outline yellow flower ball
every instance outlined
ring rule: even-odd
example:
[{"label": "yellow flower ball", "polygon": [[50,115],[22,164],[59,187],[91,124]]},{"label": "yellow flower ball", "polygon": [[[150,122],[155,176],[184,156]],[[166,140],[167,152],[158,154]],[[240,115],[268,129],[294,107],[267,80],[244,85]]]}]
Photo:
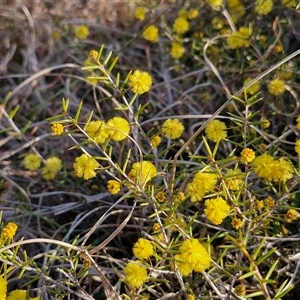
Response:
[{"label": "yellow flower ball", "polygon": [[135,14],[135,18],[139,19],[140,20],[144,20],[145,18],[146,11],[144,7],[137,7],[134,14]]},{"label": "yellow flower ball", "polygon": [[2,237],[5,239],[12,239],[15,235],[18,228],[17,224],[13,222],[10,222],[3,228],[2,233]]},{"label": "yellow flower ball", "polygon": [[177,119],[168,119],[163,123],[162,128],[162,132],[166,138],[176,139],[180,137],[182,134],[184,130],[184,127],[181,121]]},{"label": "yellow flower ball", "polygon": [[287,222],[291,222],[296,220],[298,218],[298,214],[296,210],[294,209],[289,209],[285,215],[284,216],[284,217]]},{"label": "yellow flower ball", "polygon": [[225,200],[220,197],[216,197],[218,198],[207,200],[205,202],[205,207],[204,212],[209,221],[216,225],[218,225],[222,223],[223,219],[225,219],[230,211],[230,207]]},{"label": "yellow flower ball", "polygon": [[158,27],[154,25],[151,25],[149,26],[144,30],[142,36],[143,34],[144,39],[146,40],[154,43],[158,41]]},{"label": "yellow flower ball", "polygon": [[[257,93],[259,91],[261,86],[259,81],[256,82],[250,86],[245,90],[247,94],[252,96],[253,95]],[[245,79],[245,80],[243,85],[246,86],[251,80],[252,82],[252,78],[249,78]]]},{"label": "yellow flower ball", "polygon": [[42,160],[41,159],[38,155],[31,153],[24,157],[24,164],[25,168],[31,171],[37,170],[41,165]]},{"label": "yellow flower ball", "polygon": [[252,149],[248,148],[246,148],[242,150],[241,155],[241,161],[245,163],[247,163],[253,161],[255,158],[255,153]]},{"label": "yellow flower ball", "polygon": [[286,90],[285,85],[283,80],[278,79],[274,79],[270,81],[268,85],[268,89],[269,93],[275,96],[277,96],[282,95],[285,91]]},{"label": "yellow flower ball", "polygon": [[89,28],[85,25],[78,25],[77,27],[76,25],[75,32],[75,36],[79,39],[86,39],[88,37],[89,33]]},{"label": "yellow flower ball", "polygon": [[51,130],[52,134],[57,135],[61,135],[59,134],[63,133],[64,129],[63,125],[60,123],[53,123],[51,126]]},{"label": "yellow flower ball", "polygon": [[300,139],[296,140],[295,146],[295,150],[297,154],[297,155],[300,159]]},{"label": "yellow flower ball", "polygon": [[270,13],[272,11],[273,7],[273,0],[257,0],[255,4],[255,12],[256,12],[260,15],[266,15]]},{"label": "yellow flower ball", "polygon": [[138,184],[141,184],[142,186],[153,178],[157,175],[157,171],[155,166],[149,161],[144,161],[140,162],[137,162],[132,165],[132,168],[128,175],[129,178]]},{"label": "yellow flower ball", "polygon": [[115,141],[121,141],[125,139],[129,133],[130,131],[130,127],[129,122],[125,119],[121,117],[114,117],[107,122],[106,127],[107,132],[110,138]]},{"label": "yellow flower ball", "polygon": [[180,43],[176,42],[172,42],[170,52],[171,57],[175,59],[177,59],[181,58],[184,54],[185,53],[185,49]]},{"label": "yellow flower ball", "polygon": [[142,94],[149,91],[152,84],[152,79],[150,75],[146,72],[144,72],[139,70],[135,70],[131,76],[129,78],[129,85],[133,92],[137,94]]},{"label": "yellow flower ball", "polygon": [[187,18],[181,17],[177,17],[179,18],[176,18],[173,24],[173,31],[178,34],[180,35],[185,33],[185,32],[189,30],[189,22],[185,19]]},{"label": "yellow flower ball", "polygon": [[73,166],[76,176],[78,177],[82,177],[86,180],[87,180],[96,176],[97,175],[95,171],[99,166],[99,164],[94,157],[88,156],[88,155],[84,153],[79,157],[76,158],[74,164],[73,162]]},{"label": "yellow flower ball", "polygon": [[99,144],[104,143],[108,137],[109,134],[104,121],[96,120],[98,121],[92,121],[87,125],[85,130],[87,135],[95,142]]},{"label": "yellow flower ball", "polygon": [[143,238],[139,238],[137,242],[134,244],[133,249],[133,253],[136,257],[138,260],[148,259],[152,256],[154,252],[152,244],[149,240]]},{"label": "yellow flower ball", "polygon": [[123,271],[125,276],[125,281],[127,285],[133,288],[138,288],[142,286],[146,281],[147,279],[147,271],[145,267],[141,266],[134,262],[129,262],[125,267]]},{"label": "yellow flower ball", "polygon": [[112,194],[117,194],[120,190],[121,187],[120,182],[119,182],[115,180],[109,180],[107,186],[108,193],[109,191]]},{"label": "yellow flower ball", "polygon": [[160,145],[161,141],[161,137],[157,135],[158,136],[156,136],[151,139],[151,143],[154,149],[155,149]]},{"label": "yellow flower ball", "polygon": [[1,300],[5,300],[6,299],[7,287],[7,280],[1,276],[0,277],[0,298]]},{"label": "yellow flower ball", "polygon": [[205,131],[207,135],[208,139],[216,143],[219,142],[227,137],[227,131],[226,133],[227,128],[225,123],[218,120],[213,120],[207,125]]}]

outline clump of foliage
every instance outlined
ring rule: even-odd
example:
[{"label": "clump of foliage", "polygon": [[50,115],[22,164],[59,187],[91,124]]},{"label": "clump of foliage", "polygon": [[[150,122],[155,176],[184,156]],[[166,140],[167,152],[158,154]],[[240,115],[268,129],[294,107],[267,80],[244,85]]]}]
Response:
[{"label": "clump of foliage", "polygon": [[[87,45],[89,55],[82,58],[80,79],[86,89],[78,103],[69,95],[60,98],[59,111],[46,118],[48,132],[44,144],[57,141],[60,151],[54,149],[48,154],[39,149],[40,140],[30,141],[24,138],[28,127],[18,131],[29,150],[21,156],[24,168],[36,176],[34,185],[27,189],[18,183],[19,197],[26,198],[21,208],[29,214],[43,214],[42,209],[36,211],[28,204],[35,199],[54,195],[55,215],[65,216],[69,223],[62,218],[43,216],[44,222],[63,233],[58,240],[57,235],[32,238],[14,238],[17,220],[2,228],[0,255],[3,265],[0,283],[6,287],[8,278],[15,272],[25,280],[20,299],[28,299],[36,287],[44,289],[36,295],[41,299],[48,295],[59,297],[69,296],[86,299],[286,299],[299,289],[299,250],[298,223],[300,198],[299,193],[300,124],[296,58],[300,50],[290,52],[290,37],[299,38],[289,29],[294,19],[280,16],[285,9],[290,17],[300,8],[294,0],[271,1],[207,0],[186,2],[184,7],[171,1],[167,4],[139,3],[134,11],[140,33],[118,51],[108,50],[105,44],[96,49]],[[7,113],[11,97],[9,93],[4,100],[3,113],[11,125],[2,131],[7,134],[13,129],[18,115],[16,108]],[[82,24],[73,28],[77,40],[87,39],[93,30]],[[146,50],[147,60],[138,51],[132,55],[130,63],[123,55],[140,42]],[[45,245],[38,254],[24,246],[38,243]],[[2,299],[13,299],[13,290],[8,297],[6,288]],[[69,87],[79,85],[77,75]],[[52,187],[48,186],[39,187],[41,178]]]}]

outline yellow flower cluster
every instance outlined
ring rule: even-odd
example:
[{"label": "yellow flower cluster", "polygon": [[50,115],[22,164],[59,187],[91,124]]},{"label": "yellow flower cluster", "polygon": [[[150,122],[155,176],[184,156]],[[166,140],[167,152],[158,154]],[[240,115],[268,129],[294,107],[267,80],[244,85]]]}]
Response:
[{"label": "yellow flower cluster", "polygon": [[230,15],[234,23],[236,23],[241,19],[239,18],[243,17],[246,11],[245,7],[243,3],[243,1],[237,0],[229,0],[231,1],[227,1],[227,3]]},{"label": "yellow flower cluster", "polygon": [[86,39],[88,37],[89,33],[89,28],[85,25],[78,25],[77,27],[76,25],[75,32],[75,36],[79,39]]},{"label": "yellow flower cluster", "polygon": [[218,120],[213,120],[207,125],[205,131],[207,135],[208,139],[214,142],[219,142],[227,137],[227,131],[226,133],[227,128],[225,123]]},{"label": "yellow flower cluster", "polygon": [[260,15],[266,15],[270,13],[272,11],[273,7],[273,0],[257,0],[255,4],[255,12],[256,12]]},{"label": "yellow flower cluster", "polygon": [[269,181],[278,182],[284,182],[292,178],[293,176],[294,171],[292,166],[290,162],[282,158],[276,159],[266,153],[263,154],[255,158],[252,162],[252,164],[254,171],[258,176],[263,178]]},{"label": "yellow flower cluster", "polygon": [[152,244],[149,240],[143,238],[139,238],[137,242],[134,244],[133,249],[133,253],[136,257],[137,259],[142,260],[148,259],[152,256],[154,252]]},{"label": "yellow flower cluster", "polygon": [[290,223],[291,222],[296,220],[298,216],[298,214],[296,210],[294,209],[289,209],[285,215],[284,216],[285,220]]},{"label": "yellow flower cluster", "polygon": [[134,14],[136,16],[134,17],[140,20],[144,20],[145,18],[146,11],[144,7],[137,7]]},{"label": "yellow flower cluster", "polygon": [[241,151],[241,161],[245,163],[247,163],[253,161],[255,158],[255,153],[252,149],[248,148],[246,148]]},{"label": "yellow flower cluster", "polygon": [[243,185],[244,181],[243,182],[244,174],[240,169],[230,169],[226,172],[226,176],[225,183],[229,190],[235,191],[240,189]]},{"label": "yellow flower cluster", "polygon": [[220,197],[216,197],[218,198],[207,200],[205,202],[205,207],[204,212],[208,220],[214,224],[217,225],[221,224],[224,218],[226,218],[230,210],[230,207],[225,200]]},{"label": "yellow flower cluster", "polygon": [[[253,95],[257,93],[260,89],[261,86],[259,81],[257,81],[245,90],[247,94],[252,96]],[[245,78],[243,85],[245,86],[253,79],[251,78],[247,78],[246,80]]]},{"label": "yellow flower cluster", "polygon": [[185,19],[187,18],[178,16],[180,17],[176,18],[173,24],[173,31],[178,34],[181,35],[185,33],[185,32],[189,30],[189,22]]},{"label": "yellow flower cluster", "polygon": [[90,139],[99,144],[103,143],[108,139],[106,138],[110,138],[115,141],[121,141],[125,139],[129,133],[130,131],[130,127],[129,122],[125,119],[121,117],[115,117],[106,122],[100,120],[94,121],[90,121],[88,125],[86,126],[85,130],[86,134],[90,137]]},{"label": "yellow flower cluster", "polygon": [[180,137],[182,134],[184,130],[184,127],[180,120],[176,119],[168,119],[163,123],[162,128],[162,132],[166,138],[176,139]]},{"label": "yellow flower cluster", "polygon": [[144,93],[149,91],[152,84],[152,79],[150,75],[146,72],[141,71],[139,70],[135,70],[131,76],[129,78],[129,85],[133,92],[137,94],[144,94]]},{"label": "yellow flower cluster", "polygon": [[285,91],[286,90],[284,81],[279,79],[274,79],[270,81],[268,85],[268,89],[269,93],[275,96],[278,96],[284,93]]},{"label": "yellow flower cluster", "polygon": [[155,43],[156,42],[158,42],[158,27],[154,25],[151,25],[147,27],[143,32],[143,36],[145,40]]},{"label": "yellow flower cluster", "polygon": [[271,124],[269,120],[265,119],[261,120],[261,126],[264,130],[265,129],[269,128],[270,124]]},{"label": "yellow flower cluster", "polygon": [[165,192],[164,191],[160,191],[156,193],[155,198],[158,202],[162,203],[166,198]]},{"label": "yellow flower cluster", "polygon": [[117,194],[120,190],[121,186],[119,182],[115,180],[109,180],[107,186],[108,191],[112,194]]},{"label": "yellow flower cluster", "polygon": [[18,289],[11,292],[10,292],[8,296],[6,295],[7,293],[7,280],[1,276],[0,277],[0,299],[3,300],[28,300],[38,300],[38,298],[36,297],[27,298],[27,291],[25,290],[20,290]]},{"label": "yellow flower cluster", "polygon": [[146,282],[147,278],[147,269],[144,267],[134,262],[129,262],[125,267],[123,270],[125,276],[125,280],[126,284],[132,288],[138,288],[144,284]]},{"label": "yellow flower cluster", "polygon": [[51,126],[51,130],[52,134],[57,135],[61,135],[59,134],[63,133],[64,129],[63,125],[60,123],[53,123]]},{"label": "yellow flower cluster", "polygon": [[184,54],[185,53],[185,49],[180,43],[176,42],[172,42],[171,47],[170,54],[172,58],[177,59],[181,58]]},{"label": "yellow flower cluster", "polygon": [[250,37],[250,31],[248,27],[240,27],[238,31],[233,32],[227,39],[227,43],[229,47],[229,48],[234,49],[246,47],[249,47],[250,45],[249,39]]},{"label": "yellow flower cluster", "polygon": [[57,157],[51,157],[46,160],[46,164],[44,168],[43,166],[41,173],[43,178],[47,180],[50,180],[55,178],[57,174],[62,168],[62,160]]},{"label": "yellow flower cluster", "polygon": [[74,164],[73,162],[73,166],[75,173],[77,177],[82,177],[86,180],[87,180],[96,176],[95,168],[96,170],[99,166],[99,164],[94,157],[88,156],[88,155],[84,153],[79,157],[76,158]]},{"label": "yellow flower cluster", "polygon": [[154,149],[155,149],[160,145],[161,141],[161,137],[158,135],[157,135],[151,139],[151,143]]},{"label": "yellow flower cluster", "polygon": [[10,222],[3,228],[2,233],[2,238],[5,239],[12,239],[16,233],[16,232],[18,228],[17,224],[13,223],[14,222]]},{"label": "yellow flower cluster", "polygon": [[190,198],[192,202],[196,202],[202,200],[206,193],[211,192],[213,191],[217,183],[217,179],[218,179],[217,175],[213,173],[203,172],[202,173],[201,171],[196,174],[191,182],[187,184],[185,192],[187,198]]},{"label": "yellow flower cluster", "polygon": [[184,276],[188,276],[192,271],[201,272],[208,268],[209,268],[211,259],[210,255],[204,247],[198,240],[193,238],[194,239],[185,240],[182,244],[179,249],[179,254],[175,255],[175,261],[180,273]]},{"label": "yellow flower cluster", "polygon": [[206,0],[205,2],[211,6],[215,8],[217,8],[221,6],[223,2],[223,0]]},{"label": "yellow flower cluster", "polygon": [[295,146],[295,150],[297,154],[297,155],[300,159],[300,139],[297,139],[296,142]]},{"label": "yellow flower cluster", "polygon": [[243,220],[236,218],[234,218],[231,223],[231,224],[234,229],[238,229],[242,227],[243,225]]},{"label": "yellow flower cluster", "polygon": [[142,186],[143,186],[149,181],[157,175],[157,171],[155,166],[149,161],[143,161],[141,162],[137,162],[132,165],[132,168],[128,175],[129,178],[136,183],[141,185]]},{"label": "yellow flower cluster", "polygon": [[37,170],[41,165],[42,160],[41,159],[38,155],[31,153],[24,157],[24,164],[25,168],[31,171]]}]

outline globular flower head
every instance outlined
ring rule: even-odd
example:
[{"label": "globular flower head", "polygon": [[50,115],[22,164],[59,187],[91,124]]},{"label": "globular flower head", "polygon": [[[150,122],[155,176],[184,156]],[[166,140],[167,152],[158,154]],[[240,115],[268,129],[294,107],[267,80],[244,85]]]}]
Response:
[{"label": "globular flower head", "polygon": [[250,35],[249,28],[245,27],[241,27],[238,31],[234,32],[227,38],[227,42],[228,46],[232,49],[242,48],[245,47],[249,47],[250,45],[249,39]]},{"label": "globular flower head", "polygon": [[211,6],[215,8],[220,7],[222,4],[223,0],[206,0],[205,2]]},{"label": "globular flower head", "polygon": [[117,194],[120,190],[121,186],[119,182],[115,180],[109,180],[107,186],[108,191],[112,194]]},{"label": "globular flower head", "polygon": [[179,254],[178,254],[174,256],[176,264],[178,268],[178,269],[182,276],[188,276],[193,270],[193,264],[186,262],[184,258]]},{"label": "globular flower head", "polygon": [[241,19],[239,18],[243,17],[246,11],[246,9],[243,3],[239,0],[229,0],[231,1],[227,1],[227,4],[229,9],[230,15],[234,23],[236,23]]},{"label": "globular flower head", "polygon": [[144,39],[148,41],[153,42],[153,43],[158,41],[158,27],[154,25],[152,25],[148,26],[143,32],[143,35]]},{"label": "globular flower head", "polygon": [[273,173],[272,170],[275,162],[274,158],[266,153],[263,154],[255,158],[252,162],[252,164],[254,171],[258,176],[263,178],[269,181],[271,181],[273,177]]},{"label": "globular flower head", "polygon": [[41,165],[42,160],[41,159],[38,155],[31,153],[27,155],[26,155],[24,159],[24,165],[26,169],[33,171],[38,169]]},{"label": "globular flower head", "polygon": [[146,12],[145,8],[143,7],[137,7],[134,14],[135,14],[135,18],[139,19],[140,20],[144,20]]},{"label": "globular flower head", "polygon": [[233,218],[231,224],[234,229],[238,229],[242,227],[243,225],[243,220],[242,220],[238,218],[234,218],[234,220]]},{"label": "globular flower head", "polygon": [[184,263],[190,264],[193,270],[197,272],[201,272],[208,268],[210,266],[211,258],[209,254],[202,244],[196,239],[192,238],[194,239],[185,240],[182,244],[179,249],[180,253],[180,257]]},{"label": "globular flower head", "polygon": [[89,28],[85,25],[78,25],[77,27],[76,25],[75,32],[75,36],[79,39],[84,39],[88,37],[89,33]]},{"label": "globular flower head", "polygon": [[156,193],[155,198],[158,202],[162,203],[166,198],[165,192],[164,191],[160,191]]},{"label": "globular flower head", "polygon": [[227,137],[227,131],[226,133],[227,128],[225,123],[218,120],[213,120],[207,125],[205,131],[207,135],[208,139],[209,139],[214,142],[219,142]]},{"label": "globular flower head", "polygon": [[275,182],[280,182],[278,181],[285,182],[293,177],[294,170],[292,167],[291,163],[283,158],[279,158],[279,159],[275,161],[271,168],[273,174],[272,179]]},{"label": "globular flower head", "polygon": [[[261,86],[259,81],[256,82],[247,88],[246,89],[246,93],[251,96],[255,94],[259,91]],[[244,84],[242,85],[246,86],[251,80],[252,82],[252,78],[248,77],[250,78],[248,78],[244,80]]]},{"label": "globular flower head", "polygon": [[185,19],[187,18],[181,17],[177,17],[179,18],[176,18],[173,24],[173,31],[178,34],[180,35],[185,33],[185,32],[189,30],[189,22]]},{"label": "globular flower head", "polygon": [[53,123],[51,126],[51,130],[52,134],[57,135],[61,135],[59,134],[63,133],[64,129],[63,125],[60,123]]},{"label": "globular flower head", "polygon": [[149,91],[152,84],[152,79],[149,73],[138,70],[135,70],[131,76],[129,78],[129,85],[133,92],[137,94],[142,94]]},{"label": "globular flower head", "polygon": [[269,93],[275,96],[277,96],[282,95],[285,91],[286,90],[285,85],[283,80],[278,79],[274,79],[270,81],[268,85],[268,89]]},{"label": "globular flower head", "polygon": [[6,299],[7,300],[24,300],[26,299],[27,291],[25,290],[15,290],[11,292],[10,293]]},{"label": "globular flower head", "polygon": [[273,0],[257,0],[255,4],[255,12],[256,12],[260,15],[265,15],[269,14],[272,10],[273,6]]},{"label": "globular flower head", "polygon": [[184,127],[182,123],[177,119],[168,119],[163,123],[162,128],[162,132],[166,138],[176,139],[180,137],[182,134],[184,130]]},{"label": "globular flower head", "polygon": [[87,180],[96,176],[96,174],[95,169],[99,167],[99,164],[94,157],[88,156],[88,155],[84,153],[79,157],[76,158],[74,164],[73,162],[73,166],[76,176],[81,177],[82,177],[86,180]]},{"label": "globular flower head", "polygon": [[133,254],[140,260],[148,259],[152,256],[154,251],[153,248],[152,243],[148,240],[143,238],[139,238],[137,242],[134,244],[133,249]]},{"label": "globular flower head", "polygon": [[90,121],[85,130],[87,135],[98,144],[102,143],[106,142],[105,141],[108,137],[108,131],[105,125],[106,125],[104,121],[96,120],[98,121]]},{"label": "globular flower head", "polygon": [[269,128],[270,124],[271,124],[269,120],[265,119],[261,120],[261,126],[264,130],[265,129]]},{"label": "globular flower head", "polygon": [[185,49],[180,43],[176,42],[172,42],[170,52],[171,57],[175,59],[177,59],[181,58],[184,54],[185,53]]},{"label": "globular flower head", "polygon": [[244,175],[241,171],[240,169],[229,169],[226,173],[226,177],[225,181],[227,186],[229,190],[235,191],[240,189],[243,185],[244,181],[243,182]]},{"label": "globular flower head", "polygon": [[295,145],[295,150],[297,154],[298,158],[300,158],[300,139],[297,139]]},{"label": "globular flower head", "polygon": [[275,203],[275,201],[272,197],[268,197],[264,199],[264,204],[268,207],[274,207]]},{"label": "globular flower head", "polygon": [[241,151],[241,161],[245,163],[247,163],[253,161],[255,158],[255,153],[252,149],[248,148],[246,148]]},{"label": "globular flower head", "polygon": [[1,276],[0,277],[0,300],[4,300],[6,299],[7,287],[7,280],[5,279]]},{"label": "globular flower head", "polygon": [[46,160],[46,164],[45,167],[42,168],[41,174],[43,178],[47,180],[51,180],[55,178],[58,172],[61,170],[62,166],[62,162],[59,158],[55,157],[51,157]]},{"label": "globular flower head", "polygon": [[18,228],[17,224],[13,223],[15,222],[10,222],[3,228],[2,233],[2,238],[7,239],[12,239],[16,233],[16,232]]},{"label": "globular flower head", "polygon": [[135,182],[139,184],[139,182],[142,186],[153,178],[157,175],[157,171],[155,166],[149,161],[143,161],[141,162],[137,162],[132,165],[132,168],[128,175],[129,178]]},{"label": "globular flower head", "polygon": [[107,122],[106,126],[108,134],[111,139],[115,141],[121,141],[125,139],[126,138],[130,131],[130,127],[129,122],[125,119],[121,117],[114,117]]},{"label": "globular flower head", "polygon": [[126,284],[132,288],[138,288],[140,287],[146,282],[147,278],[147,271],[145,267],[141,266],[134,262],[129,262],[125,267],[123,270],[125,276],[125,280]]},{"label": "globular flower head", "polygon": [[53,172],[57,172],[61,170],[62,168],[62,163],[61,159],[60,159],[57,157],[54,156],[49,158],[46,161],[46,166],[49,170]]},{"label": "globular flower head", "polygon": [[285,215],[284,216],[284,217],[287,222],[291,222],[296,220],[298,216],[298,214],[296,210],[294,209],[289,209]]},{"label": "globular flower head", "polygon": [[225,200],[220,197],[216,197],[218,198],[207,200],[205,202],[205,207],[204,212],[206,216],[213,224],[217,225],[221,224],[224,218],[226,218],[230,210],[230,207]]},{"label": "globular flower head", "polygon": [[151,139],[151,143],[154,149],[155,149],[160,145],[161,141],[161,137],[158,135],[157,135]]}]

